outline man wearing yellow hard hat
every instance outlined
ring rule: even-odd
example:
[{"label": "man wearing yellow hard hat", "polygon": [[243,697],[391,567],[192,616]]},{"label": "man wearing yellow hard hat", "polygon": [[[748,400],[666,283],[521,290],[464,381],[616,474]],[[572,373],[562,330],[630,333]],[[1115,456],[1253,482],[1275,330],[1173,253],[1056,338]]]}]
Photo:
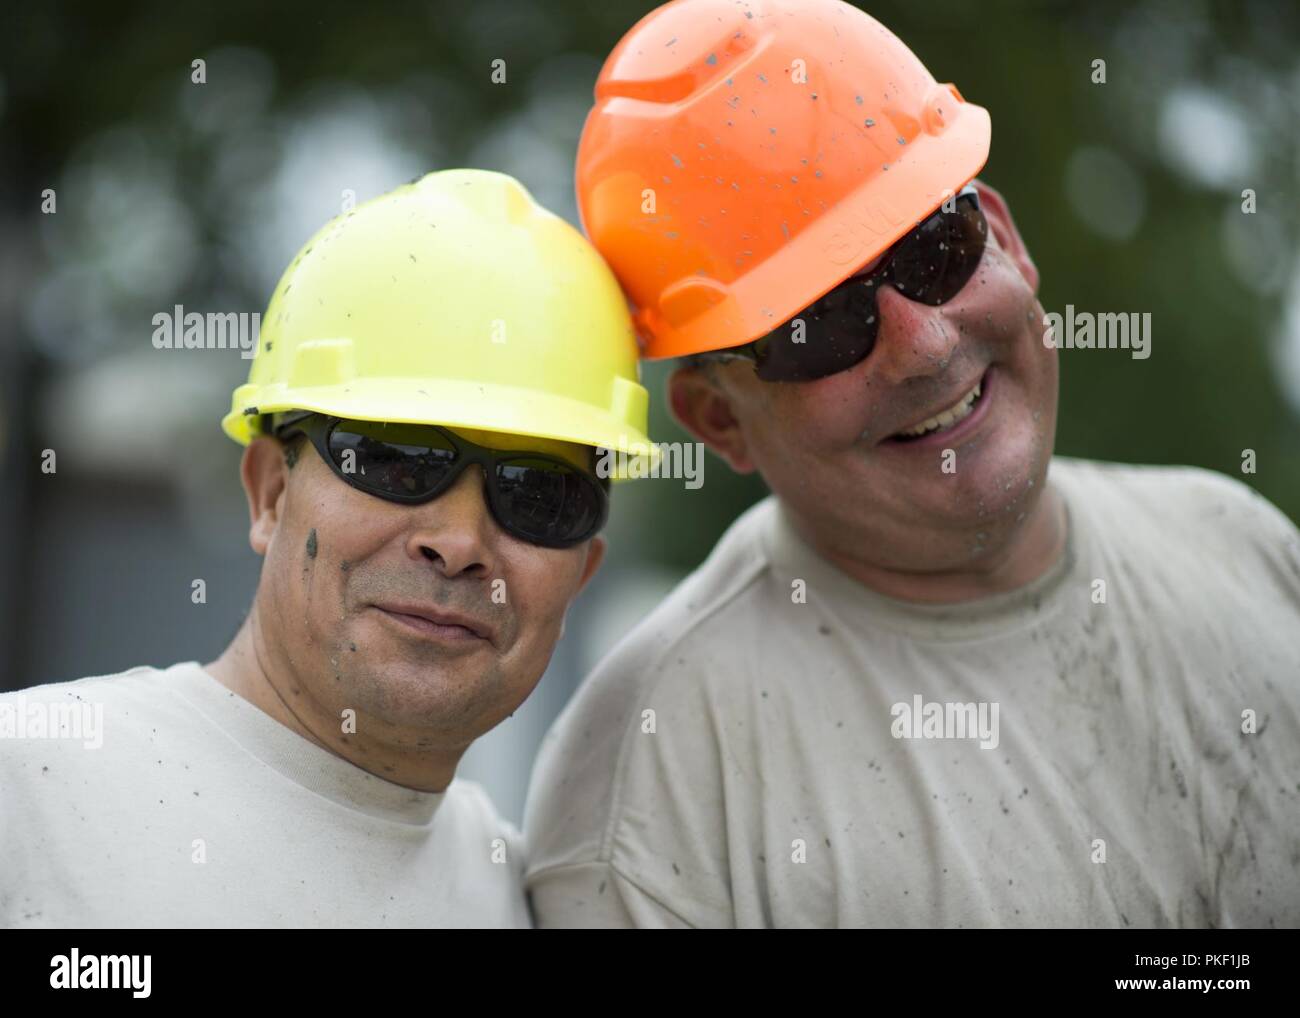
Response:
[{"label": "man wearing yellow hard hat", "polygon": [[240,472],[250,508],[250,544],[265,559],[252,609],[227,651],[205,666],[193,661],[23,691],[24,709],[76,711],[94,704],[102,719],[102,742],[92,749],[66,739],[30,740],[19,755],[0,748],[0,787],[8,823],[0,841],[0,926],[522,926],[528,924],[519,839],[477,786],[454,778],[458,761],[472,742],[515,711],[540,679],[562,630],[566,609],[601,562],[609,493],[597,450],[651,456],[631,322],[616,282],[593,248],[566,223],[538,206],[518,182],[501,174],[457,169],[433,174],[334,218],[305,245],[273,293],[248,383],[237,390],[223,428],[246,448]]},{"label": "man wearing yellow hard hat", "polygon": [[527,882],[541,926],[1295,926],[1299,923],[1300,537],[1293,522],[1239,481],[1203,469],[1126,466],[1053,457],[1059,362],[1045,334],[1037,271],[1004,198],[978,179],[991,145],[990,114],[938,80],[888,28],[839,0],[682,0],[654,10],[626,34],[605,63],[578,151],[577,185],[584,226],[628,293],[650,357],[685,357],[668,382],[677,420],[740,473],[759,472],[773,493],[736,521],[705,563],[595,669],[542,745],[526,807]]}]

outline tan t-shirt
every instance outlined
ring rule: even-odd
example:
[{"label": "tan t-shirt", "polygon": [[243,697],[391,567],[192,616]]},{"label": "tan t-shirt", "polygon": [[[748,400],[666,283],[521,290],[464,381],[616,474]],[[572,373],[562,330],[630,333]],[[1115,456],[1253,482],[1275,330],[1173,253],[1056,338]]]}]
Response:
[{"label": "tan t-shirt", "polygon": [[522,885],[522,848],[517,831],[498,816],[480,787],[455,779],[443,793],[418,792],[375,777],[290,730],[222,685],[194,661],[161,670],[142,666],[117,675],[38,687],[0,696],[0,927],[518,927],[530,925]]},{"label": "tan t-shirt", "polygon": [[704,564],[597,667],[548,734],[535,769],[526,815],[527,881],[539,926],[1263,926],[1300,925],[1300,538],[1278,509],[1237,481],[1199,469],[1110,465],[1057,457],[1048,477],[1066,499],[1070,522],[1066,555],[1047,574],[1018,591],[952,606],[911,605],[875,594],[832,567],[801,541],[771,497],[740,517]]}]

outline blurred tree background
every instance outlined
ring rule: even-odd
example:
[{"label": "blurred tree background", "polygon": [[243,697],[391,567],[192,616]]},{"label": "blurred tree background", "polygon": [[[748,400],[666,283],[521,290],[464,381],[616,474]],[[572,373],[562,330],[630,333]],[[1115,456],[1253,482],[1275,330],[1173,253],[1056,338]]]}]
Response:
[{"label": "blurred tree background", "polygon": [[[5,483],[0,493],[0,689],[218,655],[246,612],[258,577],[238,480],[238,449],[217,427],[250,363],[229,351],[155,351],[151,317],[178,304],[196,311],[261,311],[291,256],[352,190],[360,202],[432,169],[471,165],[515,174],[544,203],[576,224],[571,164],[598,70],[615,41],[654,4],[624,0],[498,0],[378,4],[80,4],[56,1],[0,13],[0,434]],[[860,5],[906,41],[937,76],[992,112],[993,150],[982,177],[1005,195],[1041,275],[1044,308],[1152,313],[1153,356],[1139,362],[1124,351],[1063,351],[1058,452],[1115,461],[1197,464],[1241,478],[1300,518],[1300,7],[1293,0],[985,3],[884,1]],[[591,662],[708,550],[732,519],[765,491],[710,457],[700,491],[663,479],[618,489],[609,563],[577,608],[547,680],[508,751],[498,739],[470,767],[515,816],[535,741]],[[663,442],[686,438],[667,416],[661,387],[669,365],[651,364],[643,372],[653,395],[652,435]],[[207,579],[209,604],[192,604],[192,578]],[[40,473],[42,450],[57,450],[58,474]],[[1244,449],[1255,449],[1259,472],[1242,477]],[[191,83],[193,60],[206,61],[206,84]],[[44,190],[55,189],[57,213],[41,213]],[[492,82],[492,61],[505,60],[506,82]],[[1258,212],[1242,213],[1244,190],[1254,191]],[[1106,83],[1094,82],[1095,60],[1105,60]]]}]

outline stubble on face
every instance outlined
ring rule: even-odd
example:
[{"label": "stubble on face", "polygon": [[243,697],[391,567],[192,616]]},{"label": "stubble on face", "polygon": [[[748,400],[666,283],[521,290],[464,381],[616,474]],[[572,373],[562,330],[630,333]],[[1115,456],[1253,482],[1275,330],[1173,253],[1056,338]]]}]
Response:
[{"label": "stubble on face", "polygon": [[[307,727],[335,738],[343,710],[351,710],[387,742],[415,747],[464,747],[517,709],[541,677],[558,637],[568,600],[576,590],[578,550],[537,549],[496,535],[502,546],[493,552],[494,574],[446,576],[434,562],[407,554],[409,509],[386,504],[341,485],[326,468],[315,472],[309,459],[295,468],[297,489],[286,496],[284,517],[267,557],[259,606],[263,616],[269,675],[275,676],[286,704]],[[411,604],[467,616],[492,638],[446,643],[410,632],[381,613],[378,604]],[[508,596],[493,598],[493,579]]]},{"label": "stubble on face", "polygon": [[[856,562],[870,572],[931,573],[999,570],[1043,510],[1042,497],[1054,442],[1057,399],[1057,354],[1042,343],[1042,309],[1018,268],[991,238],[980,267],[956,299],[937,308],[914,304],[895,292],[879,297],[882,325],[876,348],[861,364],[828,378],[806,383],[763,383],[744,362],[730,362],[717,367],[733,397],[756,467],[791,511],[792,519],[812,544],[833,560]],[[980,379],[988,403],[962,434],[957,424],[949,441],[940,435],[912,444],[894,436],[956,402]]]}]

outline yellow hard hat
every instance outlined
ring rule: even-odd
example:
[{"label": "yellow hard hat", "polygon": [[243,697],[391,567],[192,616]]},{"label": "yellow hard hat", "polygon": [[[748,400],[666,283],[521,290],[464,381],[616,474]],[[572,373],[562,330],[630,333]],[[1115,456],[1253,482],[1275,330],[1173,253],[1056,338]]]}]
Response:
[{"label": "yellow hard hat", "polygon": [[309,410],[349,419],[434,424],[566,441],[621,452],[623,468],[640,474],[656,457],[647,435],[648,394],[638,380],[637,345],[625,298],[599,254],[574,228],[537,204],[519,181],[501,173],[461,169],[433,173],[337,216],[308,241],[281,278],[265,314],[248,382],[236,389],[222,429],[242,445],[261,433],[263,415],[288,410]]}]

